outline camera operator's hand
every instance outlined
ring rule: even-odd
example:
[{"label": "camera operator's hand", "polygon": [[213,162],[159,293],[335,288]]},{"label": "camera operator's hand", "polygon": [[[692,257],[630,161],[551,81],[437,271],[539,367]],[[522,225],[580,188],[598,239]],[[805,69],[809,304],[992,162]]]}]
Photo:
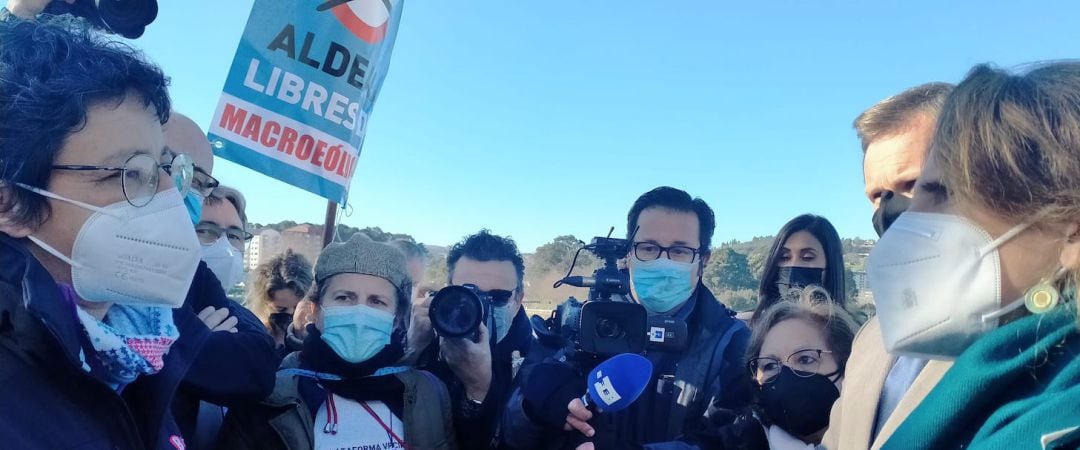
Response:
[{"label": "camera operator's hand", "polygon": [[483,402],[486,398],[492,381],[492,359],[489,341],[489,333],[485,325],[480,324],[480,338],[478,343],[466,338],[442,338],[440,348],[442,357],[448,364],[453,372],[464,385],[468,399]]},{"label": "camera operator's hand", "polygon": [[564,429],[568,431],[575,429],[588,437],[593,437],[595,434],[595,429],[586,422],[592,419],[593,415],[580,399],[573,399],[568,406],[568,413]]},{"label": "camera operator's hand", "polygon": [[591,442],[586,442],[576,447],[576,450],[595,450],[595,445]]},{"label": "camera operator's hand", "polygon": [[419,352],[428,347],[435,337],[432,327],[429,313],[429,309],[433,296],[430,291],[421,297],[415,299],[412,307],[410,325],[408,331],[408,344],[410,349]]},{"label": "camera operator's hand", "polygon": [[[8,0],[7,9],[14,15],[23,19],[33,19],[39,14],[43,12],[47,6],[52,0]],[[56,0],[63,1],[69,4],[74,4],[76,0]]]},{"label": "camera operator's hand", "polygon": [[293,336],[301,340],[305,339],[307,335],[307,325],[315,322],[315,304],[309,300],[305,299],[297,303],[294,310],[292,325]]}]

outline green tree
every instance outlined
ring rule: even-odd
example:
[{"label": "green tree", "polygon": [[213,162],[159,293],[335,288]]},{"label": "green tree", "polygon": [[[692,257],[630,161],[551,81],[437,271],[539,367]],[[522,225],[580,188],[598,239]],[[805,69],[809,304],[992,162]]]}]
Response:
[{"label": "green tree", "polygon": [[446,258],[442,256],[428,258],[427,265],[425,271],[425,275],[426,283],[435,287],[438,288],[448,284],[448,267]]},{"label": "green tree", "polygon": [[854,273],[850,267],[845,267],[844,271],[845,293],[848,302],[854,302],[857,298],[859,292],[855,282]]},{"label": "green tree", "polygon": [[[568,270],[578,250],[582,245],[578,239],[571,235],[564,235],[555,238],[553,241],[538,247],[532,258],[532,263],[537,273],[544,273],[553,270],[564,272]],[[592,266],[593,260],[584,250],[578,257],[578,266]]]},{"label": "green tree", "polygon": [[726,305],[731,309],[737,312],[751,311],[755,309],[757,305],[757,294],[755,290],[746,289],[737,291],[723,291],[717,294],[718,300]]},{"label": "green tree", "polygon": [[737,252],[730,247],[723,247],[714,252],[702,275],[706,286],[715,292],[755,289],[757,285],[755,278],[751,273],[747,256]]}]

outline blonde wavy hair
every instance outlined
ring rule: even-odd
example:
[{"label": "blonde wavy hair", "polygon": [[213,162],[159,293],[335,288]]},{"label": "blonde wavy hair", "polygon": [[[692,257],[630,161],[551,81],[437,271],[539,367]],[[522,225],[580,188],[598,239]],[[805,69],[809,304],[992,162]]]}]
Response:
[{"label": "blonde wavy hair", "polygon": [[311,263],[303,256],[294,252],[290,249],[259,265],[251,276],[250,287],[246,293],[245,306],[257,316],[268,330],[272,330],[269,318],[271,314],[277,312],[272,302],[271,293],[281,289],[290,289],[300,299],[305,298],[313,283],[313,269]]},{"label": "blonde wavy hair", "polygon": [[[942,108],[933,142],[937,162],[941,167],[950,196],[962,202],[979,206],[1018,221],[1036,221],[1044,223],[1074,223],[1080,219],[1080,61],[1056,61],[1030,66],[1028,70],[1012,73],[986,65],[975,66],[946,100]],[[1061,280],[1059,288],[1075,287],[1078,273],[1072,273]]]}]

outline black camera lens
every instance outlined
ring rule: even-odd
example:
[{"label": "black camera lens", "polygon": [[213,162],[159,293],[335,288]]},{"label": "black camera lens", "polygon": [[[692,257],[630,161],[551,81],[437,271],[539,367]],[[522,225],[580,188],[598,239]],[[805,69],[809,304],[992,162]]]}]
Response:
[{"label": "black camera lens", "polygon": [[614,339],[622,337],[624,333],[621,325],[618,321],[611,319],[601,319],[596,322],[596,328],[595,328],[597,336],[603,338],[612,338]]},{"label": "black camera lens", "polygon": [[146,27],[156,19],[159,10],[157,0],[78,0],[72,4],[61,1],[52,1],[45,11],[53,15],[68,14],[85,18],[91,24],[98,28],[132,39],[140,37],[144,32]]},{"label": "black camera lens", "polygon": [[433,298],[429,310],[429,314],[433,327],[440,336],[456,338],[468,336],[475,333],[485,316],[484,306],[480,298],[473,290],[463,286],[450,286],[440,290]]}]

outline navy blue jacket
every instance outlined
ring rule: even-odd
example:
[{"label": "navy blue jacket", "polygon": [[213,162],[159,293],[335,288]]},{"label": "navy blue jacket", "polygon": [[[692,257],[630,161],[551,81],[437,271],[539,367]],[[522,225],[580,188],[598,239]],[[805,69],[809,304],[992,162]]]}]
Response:
[{"label": "navy blue jacket", "polygon": [[454,425],[459,448],[479,450],[489,448],[498,448],[501,430],[499,425],[512,391],[517,387],[517,377],[513,367],[512,355],[515,350],[525,356],[535,341],[525,308],[521,307],[504,339],[495,345],[492,356],[492,380],[487,396],[480,405],[474,405],[468,400],[463,383],[457,378],[447,363],[439,358],[439,343],[437,339],[422,352],[417,367],[429,371],[446,384],[449,390],[453,407]]},{"label": "navy blue jacket", "polygon": [[173,396],[206,338],[195,330],[207,328],[196,318],[178,316],[175,321],[181,337],[175,342],[166,356],[164,368],[156,375],[140,377],[119,393],[82,370],[79,354],[88,344],[74,311],[62,295],[51,276],[19,242],[0,233],[0,443],[6,448],[31,449],[95,449],[100,448],[133,449],[177,449],[186,447],[170,409]]},{"label": "navy blue jacket", "polygon": [[[749,375],[742,362],[750,335],[749,329],[709,292],[703,285],[699,285],[690,301],[695,303],[687,321],[690,341],[689,349],[679,352],[647,352],[646,356],[654,361],[653,381],[638,400],[626,410],[598,417],[594,426],[604,434],[605,441],[617,448],[636,448],[645,443],[671,441],[683,435],[716,426],[715,422],[732,419],[749,404],[752,398],[752,389]],[[523,393],[519,388],[512,396],[503,419],[503,443],[511,448],[534,449],[550,449],[573,448],[584,439],[578,431],[565,433],[560,429],[546,429],[527,414],[523,406]],[[559,350],[543,345],[536,345],[526,361],[527,365],[561,359]],[[529,378],[530,367],[522,367],[523,383],[544,382]],[[672,376],[671,380],[660,384],[662,375]]]},{"label": "navy blue jacket", "polygon": [[[237,333],[223,331],[212,332],[206,327],[192,327],[191,335],[182,337],[204,342],[181,385],[174,402],[173,411],[190,449],[205,448],[216,436],[203,436],[204,439],[196,439],[196,424],[200,401],[228,407],[249,403],[257,403],[269,395],[274,387],[275,375],[280,359],[273,340],[257,317],[247,309],[227,297],[218,279],[204,263],[200,263],[184,305],[173,312],[176,322],[199,321],[197,314],[207,307],[226,308],[238,319]],[[223,417],[219,416],[216,420],[219,425]]]}]

